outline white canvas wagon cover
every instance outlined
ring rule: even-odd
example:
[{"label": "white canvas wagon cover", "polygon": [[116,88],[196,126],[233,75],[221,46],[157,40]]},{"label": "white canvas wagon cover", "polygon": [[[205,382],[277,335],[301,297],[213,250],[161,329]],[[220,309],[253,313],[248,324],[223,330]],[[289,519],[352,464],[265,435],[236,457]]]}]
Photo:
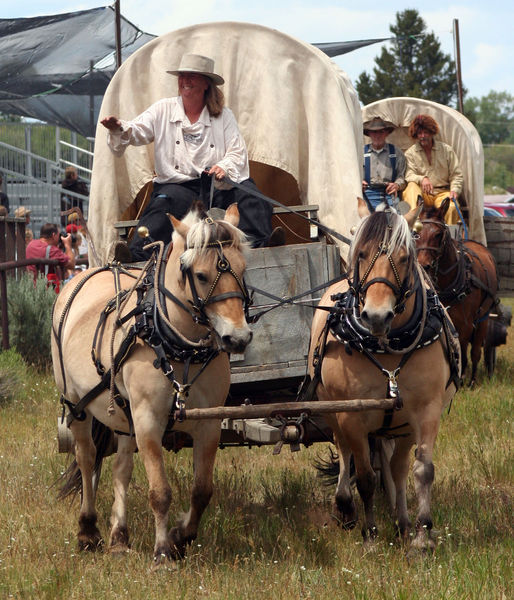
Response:
[{"label": "white canvas wagon cover", "polygon": [[380,100],[363,107],[363,122],[378,116],[395,124],[398,128],[388,137],[388,141],[399,146],[404,151],[414,142],[408,135],[408,128],[415,117],[419,114],[427,114],[434,118],[438,124],[440,130],[436,138],[452,146],[458,157],[464,177],[463,190],[462,194],[469,211],[469,238],[486,244],[486,240],[483,219],[484,173],[484,159],[482,143],[476,128],[464,115],[454,109],[428,100],[406,97],[397,97]]},{"label": "white canvas wagon cover", "polygon": [[[227,105],[234,113],[247,145],[250,160],[280,169],[296,179],[301,204],[319,204],[319,217],[321,222],[347,236],[351,227],[358,221],[356,199],[361,193],[362,117],[357,95],[348,77],[322,52],[315,47],[274,30],[252,24],[225,22],[198,25],[178,30],[152,40],[136,52],[120,67],[106,91],[100,113],[100,119],[111,114],[127,120],[133,118],[158,99],[177,95],[177,78],[166,73],[178,65],[184,53],[202,54],[215,59],[215,70],[225,78],[223,89]],[[108,259],[117,235],[113,226],[141,190],[153,177],[153,144],[142,147],[129,147],[122,158],[116,158],[107,147],[107,130],[99,123],[97,127],[89,213],[89,227],[102,261]]]}]

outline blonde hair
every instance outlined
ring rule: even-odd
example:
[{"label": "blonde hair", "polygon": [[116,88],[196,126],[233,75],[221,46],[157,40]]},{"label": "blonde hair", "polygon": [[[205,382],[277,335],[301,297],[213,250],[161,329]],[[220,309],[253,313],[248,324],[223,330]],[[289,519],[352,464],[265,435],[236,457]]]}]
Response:
[{"label": "blonde hair", "polygon": [[224,103],[225,101],[223,93],[211,80],[208,88],[205,93],[205,101],[210,117],[216,117],[220,116],[224,107]]}]

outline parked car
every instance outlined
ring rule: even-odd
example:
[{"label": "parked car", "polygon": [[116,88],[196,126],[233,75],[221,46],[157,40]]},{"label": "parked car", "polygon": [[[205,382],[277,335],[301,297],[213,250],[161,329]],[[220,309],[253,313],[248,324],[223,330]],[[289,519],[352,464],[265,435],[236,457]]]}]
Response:
[{"label": "parked car", "polygon": [[484,205],[484,209],[493,209],[500,213],[501,216],[506,217],[514,218],[514,203],[509,203],[500,203],[488,204]]},{"label": "parked car", "polygon": [[484,206],[484,216],[491,217],[503,217],[502,213],[495,209],[490,207],[491,206]]}]

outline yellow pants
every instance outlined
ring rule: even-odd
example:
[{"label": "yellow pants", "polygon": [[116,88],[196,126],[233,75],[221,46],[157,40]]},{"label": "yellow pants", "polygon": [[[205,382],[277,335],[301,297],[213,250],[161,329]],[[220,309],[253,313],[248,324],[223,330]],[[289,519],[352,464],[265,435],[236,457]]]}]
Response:
[{"label": "yellow pants", "polygon": [[[402,194],[402,200],[408,203],[411,208],[416,208],[418,196],[422,196],[425,207],[434,206],[438,209],[445,198],[450,196],[450,190],[444,190],[433,195],[422,192],[420,187],[415,182],[410,182]],[[460,219],[453,201],[451,201],[445,216],[445,220],[447,224],[452,225],[458,223]]]}]

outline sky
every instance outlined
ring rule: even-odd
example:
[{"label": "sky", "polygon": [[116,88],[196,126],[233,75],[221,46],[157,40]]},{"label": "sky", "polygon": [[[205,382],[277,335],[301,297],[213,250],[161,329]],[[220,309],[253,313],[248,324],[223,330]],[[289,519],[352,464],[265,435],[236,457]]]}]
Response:
[{"label": "sky", "polygon": [[[420,2],[370,1],[361,3],[335,0],[121,0],[121,14],[144,32],[159,35],[193,24],[220,21],[240,21],[264,25],[311,43],[344,41],[391,37],[389,26],[396,22],[396,13],[409,8],[416,9],[424,20],[429,32],[433,32],[439,41],[443,52],[455,59],[453,27],[454,19],[458,19],[460,39],[461,68],[463,84],[468,91],[468,96],[481,97],[492,91],[514,93],[514,37],[512,27],[514,20],[514,3],[510,0],[424,0]],[[14,18],[56,14],[93,8],[110,4],[99,0],[20,0],[9,2],[2,0],[0,18]],[[384,44],[375,44],[335,58],[335,62],[346,72],[354,83],[362,71],[372,72],[375,57],[379,55]]]}]

